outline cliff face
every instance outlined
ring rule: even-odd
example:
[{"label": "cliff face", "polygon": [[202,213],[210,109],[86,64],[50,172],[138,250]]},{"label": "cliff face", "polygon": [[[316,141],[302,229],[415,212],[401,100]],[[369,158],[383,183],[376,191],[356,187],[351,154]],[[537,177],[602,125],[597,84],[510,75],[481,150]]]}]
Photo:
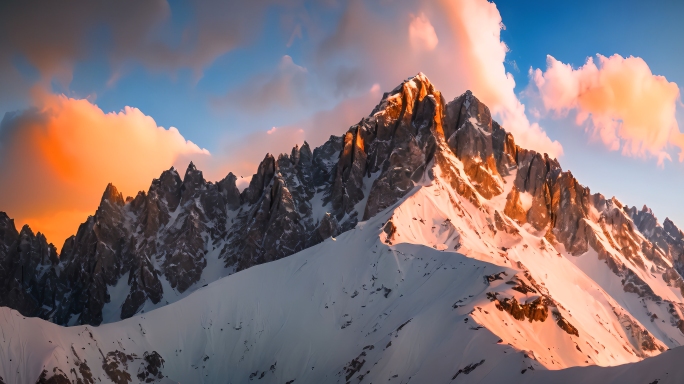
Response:
[{"label": "cliff face", "polygon": [[23,313],[47,316],[49,312],[42,306],[50,302],[50,298],[57,293],[59,289],[57,276],[59,260],[55,247],[47,242],[42,234],[34,234],[28,226],[24,226],[18,233],[13,222],[5,213],[0,212],[0,306],[5,306],[13,308]]},{"label": "cliff face", "polygon": [[[438,177],[474,207],[487,213],[491,227],[513,235],[523,230],[542,236],[552,246],[577,257],[591,252],[617,276],[626,292],[635,293],[638,297],[669,302],[653,288],[652,275],[678,290],[684,290],[684,234],[668,219],[662,227],[649,211],[625,207],[619,201],[592,193],[549,156],[518,147],[512,135],[492,119],[489,109],[469,91],[448,103],[422,73],[386,93],[371,113],[341,136],[333,136],[313,152],[307,143],[277,157],[267,153],[246,189],[239,191],[233,173],[217,183],[207,182],[191,162],[182,178],[175,168],[163,172],[147,189],[133,198],[124,199],[113,184],[107,186],[99,207],[64,244],[60,256],[41,234],[36,235],[26,226],[19,233],[6,215],[0,215],[0,305],[11,307],[28,316],[37,316],[63,325],[92,324],[114,321],[176,301],[209,282],[256,265],[283,258],[354,228],[359,221],[369,219],[406,197],[418,185],[427,185]],[[681,328],[679,304],[673,304],[672,321]]]}]

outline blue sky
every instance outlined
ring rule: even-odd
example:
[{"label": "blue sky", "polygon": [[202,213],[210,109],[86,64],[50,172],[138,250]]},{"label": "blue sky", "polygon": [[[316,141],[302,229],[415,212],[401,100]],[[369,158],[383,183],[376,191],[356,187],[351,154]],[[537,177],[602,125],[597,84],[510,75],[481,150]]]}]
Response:
[{"label": "blue sky", "polygon": [[[459,2],[448,0],[369,0],[337,1],[275,0],[256,3],[171,1],[155,0],[142,7],[137,2],[96,5],[76,2],[67,6],[45,3],[43,8],[5,2],[0,8],[0,114],[7,114],[0,129],[0,184],[30,183],[7,170],[24,167],[21,155],[8,156],[10,146],[20,147],[21,120],[46,121],[51,113],[58,116],[64,104],[51,97],[63,94],[72,99],[84,99],[105,113],[122,111],[126,106],[136,108],[162,128],[176,127],[183,138],[210,152],[210,156],[187,144],[171,146],[175,166],[191,158],[205,167],[207,178],[217,179],[230,170],[247,176],[266,152],[287,152],[293,144],[304,139],[318,145],[331,133],[339,134],[370,111],[382,95],[406,78],[422,70],[449,99],[470,88],[493,109],[498,119],[524,141],[520,133],[539,128],[527,142],[543,150],[555,142],[562,148],[561,165],[575,174],[581,183],[608,196],[616,195],[626,205],[649,205],[662,220],[667,216],[684,226],[684,205],[679,201],[684,167],[678,160],[678,147],[670,143],[661,149],[672,156],[659,165],[657,157],[626,155],[591,137],[591,128],[573,121],[579,111],[571,108],[566,118],[548,111],[532,115],[541,108],[539,91],[530,79],[529,68],[547,70],[547,54],[576,69],[596,55],[640,58],[652,72],[677,85],[684,84],[684,50],[682,46],[684,3],[679,1],[577,1],[571,2],[508,0],[495,1],[495,7],[483,0]],[[123,192],[131,194],[144,183],[126,185],[130,170],[102,177],[86,172],[77,178],[97,184],[108,178],[125,185]],[[0,210],[14,211],[16,217],[36,217],[21,210],[24,203],[0,189]],[[66,181],[53,177],[57,197],[76,193],[75,181]],[[82,205],[67,208],[73,211],[93,211],[99,193],[87,191]],[[116,152],[134,163],[148,158],[122,149]],[[675,116],[680,126],[684,125],[681,100],[677,98]],[[498,39],[509,47],[502,64]],[[34,173],[51,168],[36,161]],[[161,170],[142,174],[139,180],[148,180]],[[515,80],[515,88],[508,86],[506,72]],[[525,106],[526,115],[515,111],[519,102]],[[506,28],[498,30],[497,17]],[[74,161],[85,161],[72,152]],[[276,126],[278,135],[267,134]]]}]

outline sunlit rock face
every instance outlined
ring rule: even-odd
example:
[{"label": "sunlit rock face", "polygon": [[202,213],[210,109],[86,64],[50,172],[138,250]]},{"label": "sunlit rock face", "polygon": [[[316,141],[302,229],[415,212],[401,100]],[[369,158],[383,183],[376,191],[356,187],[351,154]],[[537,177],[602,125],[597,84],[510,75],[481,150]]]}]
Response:
[{"label": "sunlit rock face", "polygon": [[[516,146],[514,137],[492,119],[490,110],[469,91],[448,102],[424,74],[417,74],[383,95],[378,105],[357,124],[313,150],[306,142],[283,155],[265,155],[246,189],[239,191],[233,173],[218,182],[208,182],[191,162],[182,176],[174,167],[161,173],[146,190],[126,200],[111,183],[106,188],[99,207],[65,243],[59,256],[43,236],[24,226],[19,232],[7,215],[0,214],[0,304],[62,325],[98,324],[116,321],[174,302],[211,282],[250,267],[287,257],[352,229],[405,199],[418,186],[430,185],[438,179],[471,206],[488,216],[487,223],[475,223],[481,233],[495,230],[521,242],[527,232],[543,238],[548,245],[575,257],[592,257],[609,268],[624,291],[667,306],[667,323],[684,330],[680,303],[657,288],[652,277],[676,291],[684,291],[684,234],[667,218],[662,227],[648,209],[628,208],[616,200],[592,193],[550,156]],[[505,308],[530,308],[533,320],[549,317],[538,305],[512,301]],[[560,314],[554,318],[570,332],[574,329]],[[465,238],[456,243],[465,252],[469,247]],[[450,222],[443,227],[463,233]]]}]

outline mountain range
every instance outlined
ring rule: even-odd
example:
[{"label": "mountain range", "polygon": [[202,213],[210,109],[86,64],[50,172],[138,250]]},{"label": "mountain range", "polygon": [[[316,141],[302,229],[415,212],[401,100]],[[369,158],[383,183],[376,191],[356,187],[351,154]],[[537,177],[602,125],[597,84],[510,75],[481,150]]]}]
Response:
[{"label": "mountain range", "polygon": [[675,363],[684,355],[684,313],[684,234],[668,218],[661,224],[647,207],[640,209],[592,192],[548,155],[522,148],[469,90],[448,103],[424,74],[418,74],[384,95],[378,105],[347,132],[312,150],[306,142],[284,155],[266,155],[245,190],[239,191],[233,173],[213,184],[191,163],[182,177],[174,167],[162,173],[146,191],[125,199],[111,183],[106,188],[98,208],[58,250],[26,225],[18,231],[9,216],[0,212],[0,307],[0,383],[36,383],[153,382],[214,383],[272,382],[285,383],[462,383],[618,382],[623,383],[678,383],[684,381],[684,370]]}]

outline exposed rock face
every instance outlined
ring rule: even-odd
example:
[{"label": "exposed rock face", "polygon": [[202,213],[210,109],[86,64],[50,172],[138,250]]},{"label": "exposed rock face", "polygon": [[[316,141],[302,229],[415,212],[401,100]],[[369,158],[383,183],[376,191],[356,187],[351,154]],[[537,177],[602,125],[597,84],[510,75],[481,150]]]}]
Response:
[{"label": "exposed rock face", "polygon": [[578,337],[579,336],[579,332],[575,326],[574,326],[564,318],[560,312],[554,310],[553,315],[556,320],[556,324],[567,333]]},{"label": "exposed rock face", "polygon": [[496,308],[502,311],[506,311],[517,320],[523,321],[523,320],[527,319],[531,322],[536,321],[544,322],[548,316],[548,304],[544,297],[538,297],[538,298],[529,303],[519,304],[516,298],[505,298],[501,300],[497,299]]},{"label": "exposed rock face", "polygon": [[527,212],[523,206],[520,197],[520,193],[514,185],[507,197],[506,206],[505,204],[504,212],[507,216],[521,224],[526,223],[526,218]]},{"label": "exposed rock face", "polygon": [[326,213],[323,218],[320,222],[317,228],[317,232],[316,232],[318,236],[317,240],[323,241],[327,238],[337,236],[341,231],[341,230],[337,221],[336,218],[328,213]]},{"label": "exposed rock face", "polygon": [[368,162],[365,172],[368,176],[380,172],[370,191],[364,214],[364,220],[393,204],[408,193],[416,183],[423,178],[428,164],[432,161],[436,147],[437,135],[443,135],[441,125],[442,107],[445,103],[440,93],[432,86],[424,75],[420,74],[384,96],[371,117],[363,119],[357,129],[361,134],[367,153]]},{"label": "exposed rock face", "polygon": [[[43,317],[60,324],[100,324],[103,320],[103,307],[111,302],[110,289],[122,280],[128,287],[125,297],[118,298],[120,318],[127,318],[138,312],[146,301],[158,304],[163,296],[162,280],[166,280],[172,289],[182,292],[198,282],[207,263],[204,257],[207,241],[226,237],[227,212],[235,205],[235,196],[239,196],[232,173],[218,184],[208,183],[191,163],[182,180],[174,168],[162,173],[159,179],[154,180],[147,193],[141,192],[127,203],[113,185],[107,185],[97,212],[80,226],[76,235],[66,240],[58,259],[52,245],[53,258],[53,268],[32,268],[46,271],[37,276],[46,282],[41,288],[29,290],[31,297],[41,302],[43,309],[22,308],[16,305],[10,305],[26,315]],[[16,263],[18,258],[4,258]],[[41,290],[50,293],[37,295]],[[6,237],[12,237],[10,229]]]},{"label": "exposed rock face", "polygon": [[310,238],[314,229],[311,206],[308,200],[313,197],[313,188],[305,187],[307,180],[311,186],[311,161],[312,155],[307,143],[301,149],[295,148],[292,156],[282,155],[276,161],[271,155],[267,155],[260,165],[249,186],[242,194],[241,198],[245,204],[240,210],[235,220],[232,231],[228,234],[228,245],[224,256],[227,267],[233,266],[239,270],[290,255],[310,245]]},{"label": "exposed rock face", "polygon": [[[234,272],[285,257],[348,230],[399,201],[417,185],[431,183],[436,174],[476,208],[507,190],[505,209],[491,210],[491,229],[519,237],[518,225],[526,225],[549,241],[577,257],[593,249],[621,280],[625,290],[645,298],[660,299],[643,279],[644,273],[657,274],[673,287],[684,292],[684,233],[667,219],[661,227],[650,211],[624,207],[616,200],[592,193],[549,156],[516,146],[513,136],[492,119],[489,109],[469,91],[448,103],[422,73],[386,93],[374,110],[341,136],[334,136],[313,151],[306,142],[281,156],[266,155],[245,190],[239,192],[233,173],[215,183],[205,181],[202,172],[191,163],[182,178],[174,168],[165,171],[134,198],[125,199],[112,184],[108,185],[98,208],[65,243],[59,256],[45,238],[25,227],[18,232],[6,214],[0,214],[0,304],[11,307],[28,316],[39,316],[59,324],[94,324],[126,318]],[[532,318],[543,316],[535,310]],[[646,264],[654,267],[646,272]]]},{"label": "exposed rock face", "polygon": [[510,220],[506,215],[502,215],[497,211],[495,211],[494,216],[495,226],[497,230],[505,232],[512,235],[518,235],[519,233],[518,229],[515,228],[509,220]]},{"label": "exposed rock face", "polygon": [[499,194],[503,191],[503,184],[500,173],[508,174],[508,169],[514,157],[514,146],[512,136],[506,134],[497,123],[492,120],[490,112],[487,106],[483,104],[468,91],[447,105],[444,121],[444,134],[450,148],[463,163],[465,172],[476,189],[484,198],[488,199]]},{"label": "exposed rock face", "polygon": [[43,370],[36,384],[71,384],[71,382],[66,374],[62,370],[55,368],[49,378],[47,370]]},{"label": "exposed rock face", "polygon": [[636,207],[629,207],[625,206],[624,209],[642,234],[649,240],[652,246],[644,245],[644,253],[655,258],[659,256],[671,261],[674,265],[674,267],[680,275],[684,273],[684,233],[667,217],[661,226],[657,219],[649,208],[645,206],[639,211]]},{"label": "exposed rock face", "polygon": [[18,233],[13,222],[5,213],[0,212],[0,238],[2,242],[0,246],[0,305],[14,308],[23,313],[35,313],[46,316],[50,313],[42,307],[54,303],[54,299],[60,295],[56,267],[59,261],[55,247],[48,243],[42,233],[34,234],[28,226],[24,226]]}]

